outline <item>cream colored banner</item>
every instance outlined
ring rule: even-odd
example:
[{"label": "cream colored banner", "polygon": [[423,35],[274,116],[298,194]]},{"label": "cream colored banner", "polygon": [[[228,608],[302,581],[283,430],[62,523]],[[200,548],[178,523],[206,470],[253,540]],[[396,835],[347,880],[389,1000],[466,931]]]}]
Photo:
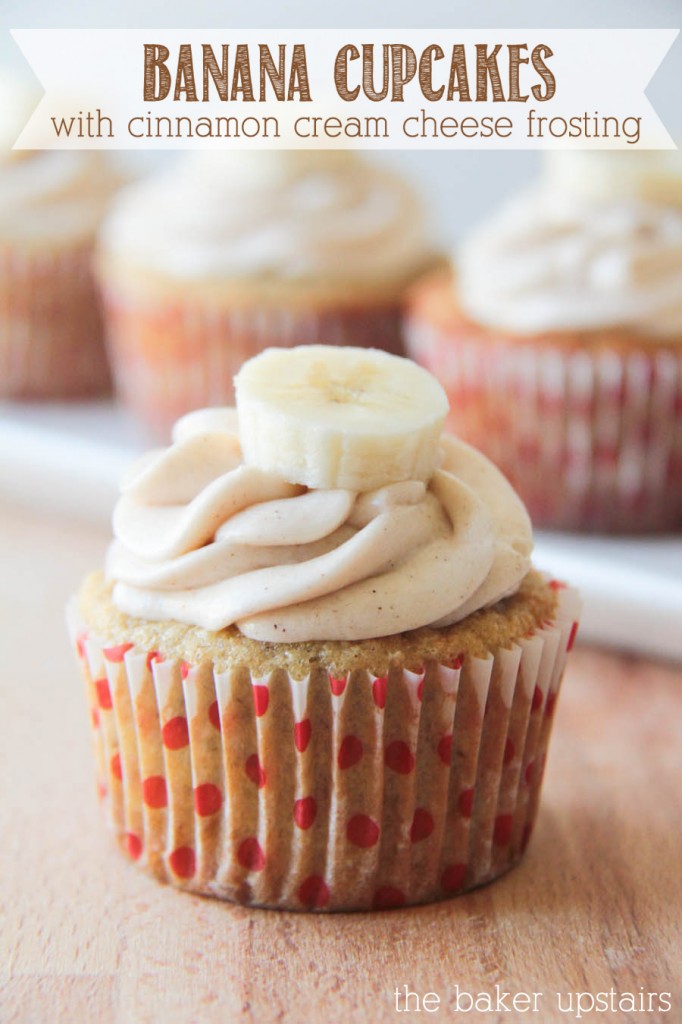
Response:
[{"label": "cream colored banner", "polygon": [[500,148],[676,148],[644,91],[676,38],[678,30],[559,30],[555,29],[415,30],[45,30],[14,30],[13,35],[46,92],[16,142],[16,148],[90,148],[117,149],[358,147],[363,149]]}]

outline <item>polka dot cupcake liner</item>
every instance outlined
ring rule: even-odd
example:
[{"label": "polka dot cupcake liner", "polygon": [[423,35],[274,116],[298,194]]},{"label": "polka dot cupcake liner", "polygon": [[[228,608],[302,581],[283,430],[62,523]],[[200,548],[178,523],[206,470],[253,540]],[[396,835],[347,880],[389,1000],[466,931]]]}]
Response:
[{"label": "polka dot cupcake liner", "polygon": [[92,246],[88,244],[62,251],[42,250],[22,253],[13,248],[0,248],[0,399],[80,398],[109,392],[111,383],[104,343],[100,304],[91,269]]},{"label": "polka dot cupcake liner", "polygon": [[209,661],[196,665],[164,659],[162,652],[140,650],[129,643],[113,645],[84,631],[72,606],[68,619],[86,687],[97,766],[98,790],[112,829],[126,855],[157,878],[194,892],[261,907],[329,911],[382,909],[443,899],[493,880],[521,859],[535,821],[549,737],[565,661],[578,629],[579,599],[574,591],[554,582],[558,598],[555,618],[511,646],[481,660],[463,653],[448,664],[428,662],[420,673],[394,667],[383,677],[361,669],[339,678],[316,666],[305,679],[294,680],[281,668],[261,678],[244,666],[218,673]]},{"label": "polka dot cupcake liner", "polygon": [[638,532],[676,530],[682,528],[682,344],[667,346],[654,342],[637,344],[631,339],[619,347],[608,334],[601,340],[592,336],[588,344],[559,343],[540,338],[527,341],[500,337],[465,323],[437,324],[417,308],[406,329],[408,349],[413,358],[432,372],[445,387],[451,406],[448,428],[482,451],[499,466],[522,497],[536,526],[611,532]]},{"label": "polka dot cupcake liner", "polygon": [[234,404],[233,378],[245,361],[268,347],[288,347],[310,343],[381,348],[402,355],[402,311],[399,303],[353,308],[291,309],[263,306],[223,309],[174,301],[143,300],[121,294],[121,289],[108,288],[104,292],[108,342],[117,391],[130,410],[159,437],[167,437],[175,420],[191,410],[212,405]]}]

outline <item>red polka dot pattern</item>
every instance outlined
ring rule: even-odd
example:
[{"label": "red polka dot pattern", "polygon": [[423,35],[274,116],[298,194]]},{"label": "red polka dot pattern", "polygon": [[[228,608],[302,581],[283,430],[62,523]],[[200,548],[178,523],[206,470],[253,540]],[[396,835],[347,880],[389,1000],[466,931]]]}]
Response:
[{"label": "red polka dot pattern", "polygon": [[427,810],[423,808],[417,808],[414,813],[413,820],[410,831],[410,837],[412,844],[427,838],[432,834],[435,828],[435,822],[431,813]]},{"label": "red polka dot pattern", "polygon": [[556,692],[549,692],[547,698],[545,708],[545,714],[548,718],[552,716],[554,712],[557,696]]},{"label": "red polka dot pattern", "polygon": [[455,670],[459,670],[463,667],[464,656],[460,654],[455,658],[451,662],[451,667]]},{"label": "red polka dot pattern", "polygon": [[503,758],[503,763],[506,765],[510,763],[514,758],[515,754],[515,748],[513,743],[511,739],[507,738],[504,751]]},{"label": "red polka dot pattern", "polygon": [[329,679],[331,691],[334,696],[341,696],[345,690],[347,683],[347,677],[334,677],[329,674]]},{"label": "red polka dot pattern", "polygon": [[190,847],[185,846],[174,849],[169,856],[169,865],[174,874],[179,878],[184,879],[189,879],[194,876],[196,869],[196,860],[195,851]]},{"label": "red polka dot pattern", "polygon": [[99,727],[100,719],[99,715],[99,711],[97,707],[92,707],[90,712],[91,716],[91,723],[93,728],[96,729]]},{"label": "red polka dot pattern", "polygon": [[189,743],[189,733],[187,719],[183,716],[177,716],[170,719],[162,728],[162,740],[165,747],[170,750],[178,750],[186,747]]},{"label": "red polka dot pattern", "polygon": [[419,702],[423,702],[424,686],[424,679],[421,679],[417,687],[417,698]]},{"label": "red polka dot pattern", "polygon": [[141,838],[135,834],[130,832],[125,834],[125,843],[126,851],[131,859],[136,860],[140,858],[143,848],[143,844]]},{"label": "red polka dot pattern", "polygon": [[380,709],[385,709],[388,681],[388,677],[378,677],[373,681],[372,688],[374,703]]},{"label": "red polka dot pattern", "polygon": [[237,850],[237,859],[240,865],[244,868],[251,871],[259,871],[263,869],[265,865],[265,856],[260,845],[255,837],[248,837],[241,842]]},{"label": "red polka dot pattern", "polygon": [[195,808],[198,815],[204,817],[212,815],[219,811],[223,802],[223,795],[219,787],[212,783],[202,783],[194,789],[194,798]]},{"label": "red polka dot pattern", "polygon": [[120,753],[115,753],[112,757],[110,763],[110,767],[112,775],[118,780],[122,780],[122,769],[121,762]]},{"label": "red polka dot pattern", "polygon": [[543,694],[541,690],[538,686],[535,686],[532,699],[531,706],[531,712],[536,712],[542,707],[543,701]]},{"label": "red polka dot pattern", "polygon": [[115,663],[119,663],[123,662],[125,654],[135,646],[131,643],[125,643],[119,645],[106,648],[103,649],[103,656],[110,662]]},{"label": "red polka dot pattern", "polygon": [[208,710],[208,716],[210,724],[218,731],[220,732],[221,728],[219,704],[217,700],[213,701]]},{"label": "red polka dot pattern", "polygon": [[531,785],[533,780],[535,769],[535,761],[530,761],[525,768],[524,777],[526,784]]},{"label": "red polka dot pattern", "polygon": [[447,867],[443,872],[441,878],[441,887],[445,893],[453,893],[459,891],[464,884],[467,871],[467,864],[458,863]]},{"label": "red polka dot pattern", "polygon": [[297,893],[299,901],[302,905],[312,909],[320,909],[328,904],[330,897],[330,890],[323,878],[319,875],[311,875],[302,882]]},{"label": "red polka dot pattern", "polygon": [[362,759],[363,753],[363,745],[360,739],[353,735],[347,735],[341,742],[337,758],[337,762],[340,769],[344,770],[352,767]]},{"label": "red polka dot pattern", "polygon": [[513,818],[511,814],[501,814],[495,820],[493,834],[493,841],[496,846],[507,846],[511,839],[513,828]]},{"label": "red polka dot pattern", "polygon": [[372,903],[373,909],[377,910],[398,908],[404,905],[406,901],[406,896],[404,892],[398,888],[391,886],[381,886],[375,892]]},{"label": "red polka dot pattern", "polygon": [[448,734],[450,735],[443,736],[438,745],[438,755],[443,764],[450,768],[451,763],[453,740],[453,734]]},{"label": "red polka dot pattern", "polygon": [[76,649],[78,654],[81,658],[85,658],[86,654],[85,645],[88,635],[87,632],[80,632],[76,638]]},{"label": "red polka dot pattern", "polygon": [[103,710],[109,710],[113,707],[111,694],[108,681],[106,677],[102,677],[94,682],[99,708]]},{"label": "red polka dot pattern", "polygon": [[472,816],[474,800],[474,788],[468,788],[461,791],[458,798],[458,808],[459,812],[463,817],[468,818]]},{"label": "red polka dot pattern", "polygon": [[399,740],[394,740],[386,747],[385,754],[385,762],[387,767],[399,774],[408,774],[415,768],[415,757],[406,742]]},{"label": "red polka dot pattern", "polygon": [[167,787],[165,778],[160,775],[146,777],[142,783],[142,790],[143,800],[146,805],[153,809],[159,809],[167,806]]},{"label": "red polka dot pattern", "polygon": [[248,778],[259,788],[263,788],[266,784],[266,774],[260,763],[258,755],[254,753],[248,757],[245,763],[245,771]]},{"label": "red polka dot pattern", "polygon": [[187,662],[183,660],[180,664],[181,679],[185,680],[193,667]]},{"label": "red polka dot pattern", "polygon": [[350,818],[347,824],[346,832],[348,840],[353,844],[362,848],[370,848],[377,843],[380,835],[380,829],[378,824],[368,816],[364,814],[357,814]]},{"label": "red polka dot pattern", "polygon": [[162,663],[165,659],[163,655],[155,650],[148,653],[146,659],[146,666],[150,671],[153,663]]},{"label": "red polka dot pattern", "polygon": [[253,685],[253,694],[255,711],[256,717],[261,717],[265,715],[269,706],[269,690],[267,686],[261,685]]},{"label": "red polka dot pattern", "polygon": [[576,638],[578,630],[578,622],[573,622],[567,644],[567,651],[572,651]]},{"label": "red polka dot pattern", "polygon": [[295,801],[293,814],[296,825],[303,830],[309,829],[313,824],[315,820],[317,812],[317,804],[314,797],[309,796]]},{"label": "red polka dot pattern", "polygon": [[308,746],[311,736],[312,728],[310,719],[306,719],[300,722],[294,724],[294,737],[296,748],[300,753],[304,753]]}]

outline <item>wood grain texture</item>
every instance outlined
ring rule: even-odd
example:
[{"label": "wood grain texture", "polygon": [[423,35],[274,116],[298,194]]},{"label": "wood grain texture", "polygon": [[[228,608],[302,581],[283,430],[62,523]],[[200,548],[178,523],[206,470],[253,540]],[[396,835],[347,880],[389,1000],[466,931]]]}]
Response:
[{"label": "wood grain texture", "polygon": [[[64,629],[63,604],[85,570],[101,563],[107,536],[93,528],[45,519],[27,509],[0,508],[0,600],[4,658],[0,681],[0,777],[1,1021],[6,1024],[58,1021],[139,1022],[318,1021],[466,1020],[468,1024],[526,1021],[544,1024],[577,1019],[558,1010],[555,992],[671,992],[671,1011],[583,1013],[581,1021],[681,1022],[682,1012],[682,672],[677,668],[585,649],[574,652],[559,705],[538,826],[522,866],[491,886],[448,903],[381,914],[319,917],[250,910],[188,896],[147,879],[119,855],[102,826],[93,787],[87,713]],[[456,1013],[455,984],[463,991],[543,992],[538,1012]],[[405,984],[418,993],[437,992],[441,1001],[437,1013],[396,1013],[394,989]]]}]

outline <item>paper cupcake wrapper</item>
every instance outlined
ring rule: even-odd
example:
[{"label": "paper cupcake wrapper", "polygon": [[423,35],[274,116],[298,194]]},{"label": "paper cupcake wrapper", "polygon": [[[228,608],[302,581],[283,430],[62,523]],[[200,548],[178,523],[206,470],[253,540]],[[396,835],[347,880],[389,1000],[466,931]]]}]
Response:
[{"label": "paper cupcake wrapper", "polygon": [[334,307],[317,310],[274,308],[257,306],[222,310],[180,302],[137,302],[112,288],[105,288],[104,297],[108,341],[117,391],[136,416],[161,437],[167,436],[174,421],[191,410],[211,405],[234,404],[233,378],[244,361],[268,347],[320,343],[382,348],[395,353],[403,353],[400,304],[371,307]]},{"label": "paper cupcake wrapper", "polygon": [[528,841],[536,813],[553,713],[565,662],[576,633],[580,602],[575,591],[555,582],[559,599],[555,618],[514,645],[485,659],[462,656],[447,664],[429,663],[420,674],[393,667],[385,678],[362,670],[339,679],[316,667],[306,679],[294,680],[282,669],[260,678],[244,667],[217,673],[208,662],[194,667],[127,644],[112,644],[84,631],[73,606],[69,610],[70,629],[86,685],[97,764],[98,789],[117,840],[130,857],[156,877],[189,890],[245,904],[299,910],[366,910],[438,900],[488,882],[517,863]]},{"label": "paper cupcake wrapper", "polygon": [[0,247],[0,398],[76,398],[105,393],[110,389],[110,377],[104,343],[100,304],[91,269],[92,245],[87,245],[58,251],[42,250],[33,254]]},{"label": "paper cupcake wrapper", "polygon": [[429,324],[416,315],[406,327],[409,354],[441,380],[452,406],[447,427],[481,450],[499,466],[523,498],[536,525],[615,532],[678,529],[682,526],[682,350],[654,345],[618,349],[594,345],[577,348],[540,340],[526,343],[486,334]]}]

